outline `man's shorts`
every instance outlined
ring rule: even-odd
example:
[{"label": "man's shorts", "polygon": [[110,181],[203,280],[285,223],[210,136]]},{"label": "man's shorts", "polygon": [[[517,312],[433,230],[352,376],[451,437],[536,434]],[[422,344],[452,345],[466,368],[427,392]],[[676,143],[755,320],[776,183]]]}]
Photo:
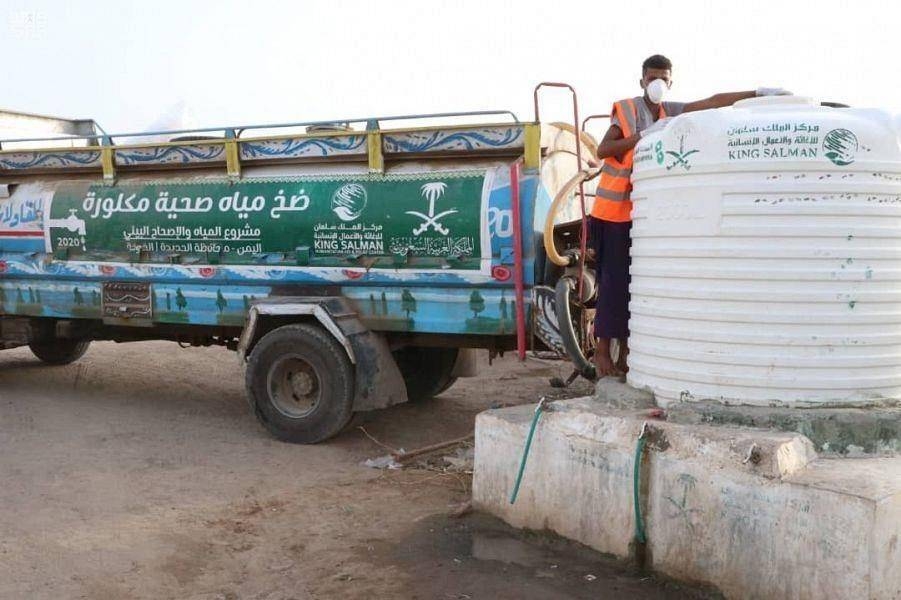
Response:
[{"label": "man's shorts", "polygon": [[591,247],[595,250],[597,265],[597,279],[599,287],[594,329],[596,338],[626,338],[629,334],[629,295],[630,273],[631,222],[611,222],[589,217],[589,236]]}]

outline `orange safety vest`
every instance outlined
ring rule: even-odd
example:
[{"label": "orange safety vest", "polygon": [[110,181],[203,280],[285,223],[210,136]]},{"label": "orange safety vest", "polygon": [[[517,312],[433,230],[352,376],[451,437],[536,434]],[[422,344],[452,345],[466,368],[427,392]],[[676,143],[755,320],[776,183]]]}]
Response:
[{"label": "orange safety vest", "polygon": [[[601,174],[591,215],[596,218],[611,222],[631,222],[632,203],[630,199],[634,148],[624,153],[621,161],[614,156],[605,158],[601,170]],[[636,133],[637,125],[637,109],[633,98],[615,102],[610,115],[616,116],[624,138],[630,137]],[[662,102],[659,106],[659,118],[666,117]]]}]

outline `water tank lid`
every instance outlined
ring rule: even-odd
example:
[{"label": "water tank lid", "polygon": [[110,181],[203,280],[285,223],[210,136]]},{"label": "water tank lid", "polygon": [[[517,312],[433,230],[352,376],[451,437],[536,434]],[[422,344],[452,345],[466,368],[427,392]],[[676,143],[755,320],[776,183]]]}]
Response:
[{"label": "water tank lid", "polygon": [[803,107],[819,106],[820,102],[810,97],[800,96],[765,96],[763,97],[754,97],[738,101],[733,106],[736,108],[763,108],[772,107],[776,108]]}]

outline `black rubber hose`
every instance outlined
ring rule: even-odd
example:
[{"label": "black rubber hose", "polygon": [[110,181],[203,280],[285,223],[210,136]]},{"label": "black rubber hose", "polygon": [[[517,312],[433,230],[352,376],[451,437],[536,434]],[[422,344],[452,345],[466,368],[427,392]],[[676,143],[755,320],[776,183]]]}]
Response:
[{"label": "black rubber hose", "polygon": [[596,379],[596,368],[586,357],[583,352],[574,328],[572,319],[570,299],[575,290],[576,282],[572,277],[564,276],[559,279],[555,287],[555,300],[558,325],[564,347],[571,361],[582,376],[591,381]]}]

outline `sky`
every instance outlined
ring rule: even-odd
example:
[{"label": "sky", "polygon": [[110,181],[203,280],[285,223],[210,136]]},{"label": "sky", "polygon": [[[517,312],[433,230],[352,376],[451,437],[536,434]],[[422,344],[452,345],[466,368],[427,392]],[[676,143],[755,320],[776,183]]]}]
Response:
[{"label": "sky", "polygon": [[[640,62],[652,53],[663,53],[674,61],[672,100],[695,100],[716,92],[755,89],[760,86],[784,87],[797,94],[855,105],[901,109],[901,84],[897,79],[897,30],[886,1],[672,1],[608,2],[456,0],[327,1],[203,0],[108,1],[4,0],[0,5],[0,53],[4,56],[0,108],[96,120],[109,132],[144,130],[176,106],[188,106],[196,126],[338,119],[377,115],[496,109],[512,109],[523,120],[532,119],[532,90],[539,81],[565,81],[577,88],[581,115],[606,112],[615,99],[639,94]],[[571,106],[565,92],[551,91],[542,96],[542,120],[571,120]]]}]

